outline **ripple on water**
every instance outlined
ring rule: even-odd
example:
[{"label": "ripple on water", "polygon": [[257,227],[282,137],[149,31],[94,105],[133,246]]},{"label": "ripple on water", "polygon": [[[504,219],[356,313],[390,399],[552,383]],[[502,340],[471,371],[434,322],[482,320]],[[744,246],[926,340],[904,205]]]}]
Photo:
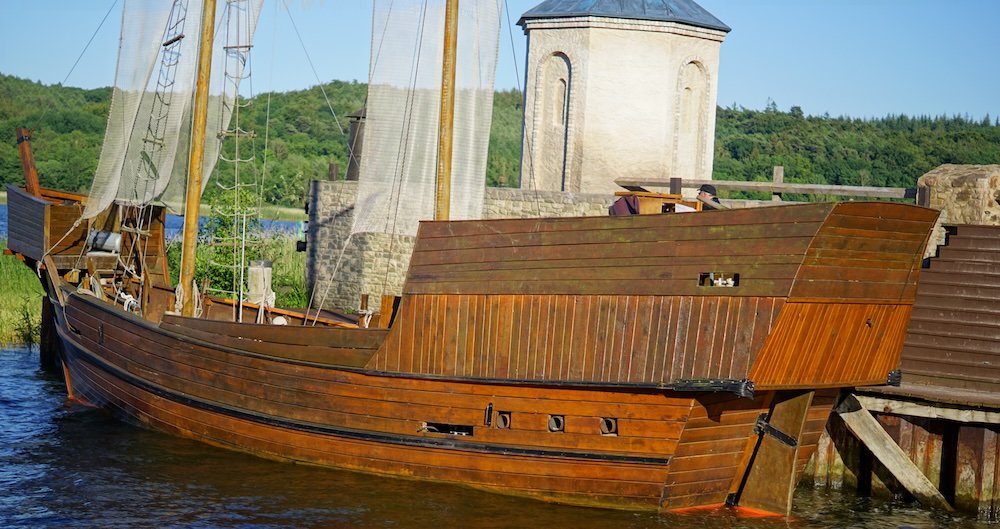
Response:
[{"label": "ripple on water", "polygon": [[63,407],[64,390],[59,381],[39,372],[37,355],[19,349],[0,352],[0,528],[72,527],[131,528],[142,527],[237,528],[429,528],[472,527],[486,529],[516,528],[633,529],[789,529],[837,528],[866,529],[932,528],[985,529],[992,527],[970,519],[929,512],[908,503],[853,498],[851,494],[799,489],[796,496],[796,519],[740,519],[727,515],[662,515],[569,507],[479,492],[465,488],[273,462],[127,426],[98,411]]}]

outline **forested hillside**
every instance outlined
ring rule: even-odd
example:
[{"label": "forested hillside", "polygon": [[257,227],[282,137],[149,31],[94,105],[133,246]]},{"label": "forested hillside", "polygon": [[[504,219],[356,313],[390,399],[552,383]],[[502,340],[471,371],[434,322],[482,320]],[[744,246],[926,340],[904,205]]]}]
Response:
[{"label": "forested hillside", "polygon": [[970,164],[1000,164],[1000,120],[992,121],[988,115],[975,120],[969,117],[890,116],[871,120],[804,116],[796,106],[789,112],[779,112],[773,105],[768,110],[759,111],[731,108],[718,108],[713,179],[723,180],[770,180],[773,166],[784,166],[786,181],[846,185],[913,187],[919,176],[943,163]]},{"label": "forested hillside", "polygon": [[[898,116],[867,120],[824,116],[806,116],[796,107],[785,113],[773,105],[764,111],[729,108],[719,108],[716,131],[714,179],[726,180],[768,180],[775,165],[784,165],[786,181],[795,182],[904,187],[913,186],[918,176],[942,163],[1000,164],[1000,119],[960,117]],[[326,177],[330,162],[337,161],[343,175],[347,166],[347,115],[363,107],[367,88],[364,84],[335,81],[322,86],[295,92],[258,94],[242,112],[242,129],[253,131],[258,172],[262,170],[266,154],[267,163],[263,186],[264,198],[271,203],[294,206],[303,204],[310,179]],[[0,74],[0,139],[0,181],[22,182],[14,130],[19,125],[34,129],[34,151],[43,185],[74,191],[86,190],[98,159],[109,104],[110,88],[89,90],[58,86],[48,86]],[[504,91],[496,93],[487,177],[489,185],[518,185],[521,132],[521,93]]]}]

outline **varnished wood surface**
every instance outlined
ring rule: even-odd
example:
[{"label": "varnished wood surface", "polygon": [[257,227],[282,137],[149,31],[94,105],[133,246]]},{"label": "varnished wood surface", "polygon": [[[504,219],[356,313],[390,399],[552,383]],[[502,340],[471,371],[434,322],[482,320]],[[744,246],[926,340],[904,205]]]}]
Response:
[{"label": "varnished wood surface", "polygon": [[920,269],[924,247],[938,214],[935,210],[888,203],[843,203],[837,205],[810,245],[789,296],[790,300],[804,299],[859,300],[874,302],[912,302],[916,292],[916,280]]},{"label": "varnished wood surface", "polygon": [[[389,330],[323,329],[312,331],[165,317],[159,326],[76,293],[68,298],[61,335],[70,347],[68,358],[75,391],[146,426],[269,457],[426,478],[582,504],[675,508],[721,502],[744,467],[754,419],[771,405],[772,389],[809,385],[833,388],[882,376],[910,307],[907,298],[919,249],[916,224],[927,223],[926,212],[889,208],[883,215],[829,204],[664,217],[449,222],[424,224],[395,321]],[[759,385],[756,398],[676,392],[665,387],[693,381],[749,379]],[[809,407],[800,437],[806,446],[822,426],[822,409],[830,399]],[[708,287],[698,281],[702,272],[741,273],[738,287]],[[884,243],[851,251],[853,241],[877,239],[885,232]],[[785,466],[797,473],[807,456],[797,451]],[[858,218],[868,214],[887,223],[873,229]],[[859,281],[872,286],[874,294],[854,295]],[[617,432],[600,431],[609,418],[617,420]],[[554,416],[564,420],[562,431],[549,431]],[[892,265],[867,266],[884,253]],[[501,415],[510,418],[509,427],[499,428]],[[465,435],[441,432],[456,427]]]},{"label": "varnished wood surface", "polygon": [[[105,405],[145,426],[268,457],[445,481],[574,503],[636,508],[676,508],[715,502],[726,495],[756,416],[767,409],[768,395],[753,399],[642,390],[567,389],[404,378],[321,367],[177,340],[140,320],[95,308],[95,302],[73,295],[65,312],[69,328],[61,331],[71,346],[92,350],[96,360],[79,348],[69,358],[75,391],[92,402]],[[421,430],[425,422],[469,425],[474,435],[457,437]],[[609,417],[618,419],[618,435],[601,435],[600,420]],[[556,414],[565,418],[564,432],[548,432],[549,416]],[[511,428],[498,428],[497,415],[510,413]],[[492,410],[488,427],[483,413]]]},{"label": "varnished wood surface", "polygon": [[750,371],[749,377],[759,389],[823,388],[840,386],[884,384],[890,371],[897,367],[906,327],[911,309],[911,305],[865,304],[791,303],[784,304],[784,309]]},{"label": "varnished wood surface", "polygon": [[219,414],[154,396],[136,387],[118,382],[85,363],[76,363],[72,373],[79,393],[92,402],[103,404],[141,425],[178,435],[271,458],[455,483],[511,494],[534,496],[580,504],[655,509],[664,469],[644,465],[583,461],[568,458],[543,458],[494,453],[471,453],[459,450],[445,450],[428,447],[398,445],[324,435],[307,431],[286,430],[272,425]]},{"label": "varnished wood surface", "polygon": [[768,432],[760,434],[759,442],[755,448],[752,467],[748,469],[745,482],[742,482],[738,492],[741,506],[787,515],[791,513],[792,497],[799,476],[797,466],[798,441],[802,436],[812,403],[813,391],[804,392],[779,392],[773,401],[766,420],[769,427],[795,440],[794,446],[787,444]]},{"label": "varnished wood surface", "polygon": [[[72,336],[121,369],[188,396],[315,423],[355,427],[378,421],[393,425],[393,433],[414,435],[423,421],[477,426],[484,423],[484,410],[491,401],[495,410],[513,412],[517,430],[532,431],[549,440],[542,443],[569,448],[585,446],[610,453],[635,453],[657,458],[669,453],[690,406],[690,399],[669,398],[652,391],[637,392],[484,385],[466,382],[410,379],[311,365],[212,347],[202,343],[179,340],[133,318],[116,318],[112,312],[87,310],[96,304],[72,295],[66,313],[71,326],[80,332]],[[619,417],[623,422],[621,436],[599,436],[599,417]],[[566,416],[566,433],[550,436],[546,424],[550,413]],[[506,431],[483,434],[502,444],[512,443],[502,441]],[[535,399],[539,392],[547,394],[544,403]],[[659,421],[671,421],[674,425],[656,426]]]},{"label": "varnished wood surface", "polygon": [[729,486],[741,471],[740,463],[748,441],[753,438],[753,426],[758,416],[767,411],[771,396],[767,394],[762,394],[751,400],[728,395],[707,395],[699,397],[677,448],[663,492],[663,508],[676,509],[694,505],[722,504],[729,492]]},{"label": "varnished wood surface", "polygon": [[350,329],[322,326],[282,326],[263,324],[226,322],[166,315],[160,325],[162,329],[201,340],[274,357],[335,366],[362,367],[366,365],[377,348],[381,345],[387,331],[383,329]]},{"label": "varnished wood surface", "polygon": [[[786,296],[807,248],[833,206],[827,203],[767,210],[738,210],[689,215],[684,214],[558,219],[520,219],[493,221],[463,221],[421,224],[403,293],[410,294],[477,294],[670,295]],[[741,285],[724,293],[710,292],[698,282],[703,272],[740,273]]]},{"label": "varnished wood surface", "polygon": [[[752,430],[759,415],[769,411],[773,392],[763,393],[752,400],[726,396],[705,396],[698,398],[675,454],[664,490],[663,505],[664,509],[675,509],[693,505],[717,505],[726,501],[728,494],[736,493],[758,437]],[[794,476],[786,476],[790,482],[796,482],[816,448],[838,394],[837,390],[820,390],[815,392],[798,439],[798,446],[795,452]]]},{"label": "varnished wood surface", "polygon": [[783,304],[780,298],[608,296],[429,296],[404,296],[395,325],[369,367],[378,370],[484,378],[560,381],[664,384],[687,379],[743,379],[747,375],[753,355],[763,344]]},{"label": "varnished wood surface", "polygon": [[[750,379],[761,388],[802,388],[881,383],[895,366],[925,244],[938,212],[900,204],[848,203],[737,210],[701,214],[562,219],[527,219],[422,223],[396,324],[369,367],[382,370],[485,378],[655,384],[671,384],[693,379]],[[705,273],[740,274],[735,287],[709,287],[698,279]]]}]

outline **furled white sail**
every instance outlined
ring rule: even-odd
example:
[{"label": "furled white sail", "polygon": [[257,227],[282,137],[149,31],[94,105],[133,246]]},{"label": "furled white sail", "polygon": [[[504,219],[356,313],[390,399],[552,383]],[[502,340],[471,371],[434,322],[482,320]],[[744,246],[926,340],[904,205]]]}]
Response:
[{"label": "furled white sail", "polygon": [[[124,4],[115,83],[107,128],[100,158],[83,216],[89,218],[96,216],[113,202],[129,205],[141,205],[160,198],[177,209],[184,193],[187,144],[190,137],[191,104],[195,78],[202,3],[196,0],[177,0],[170,2],[139,0],[126,0]],[[218,132],[228,126],[232,99],[236,96],[238,86],[226,86],[221,73],[212,75],[210,118],[203,183],[207,181],[217,158],[221,142]],[[219,2],[217,9],[217,35],[237,34],[249,44],[262,0],[247,0],[243,2]],[[226,17],[226,9],[247,10],[243,31],[228,32],[233,17]],[[216,38],[213,65],[224,65],[225,48],[234,46],[233,42]]]},{"label": "furled white sail", "polygon": [[[433,218],[445,2],[441,0],[375,0],[365,135],[353,229],[353,233],[382,233],[414,235],[419,221]],[[465,0],[460,4],[451,196],[451,215],[453,219],[481,217],[499,35],[499,15],[502,0]]]}]

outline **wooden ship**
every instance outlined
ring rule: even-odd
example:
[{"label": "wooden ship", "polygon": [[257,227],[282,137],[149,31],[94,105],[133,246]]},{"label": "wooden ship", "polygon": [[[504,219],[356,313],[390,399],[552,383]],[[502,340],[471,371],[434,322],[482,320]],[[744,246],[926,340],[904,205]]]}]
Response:
[{"label": "wooden ship", "polygon": [[[431,221],[421,223],[402,295],[383,304],[383,312],[368,329],[332,314],[314,318],[294,310],[266,309],[289,325],[237,323],[231,300],[204,297],[201,317],[176,313],[164,249],[164,210],[157,206],[138,229],[119,230],[125,242],[142,232],[149,248],[125,273],[115,266],[122,256],[93,247],[91,233],[118,218],[114,204],[105,216],[80,222],[85,197],[38,188],[24,134],[20,135],[28,185],[8,188],[9,250],[39,272],[45,291],[45,324],[55,331],[69,397],[106,409],[132,424],[268,458],[450,483],[559,502],[616,508],[669,510],[724,504],[788,513],[796,480],[813,450],[841,388],[885,383],[898,365],[926,242],[937,215],[935,210],[895,203],[826,203],[692,213],[546,219]],[[122,303],[121,292],[128,292],[138,303]],[[260,307],[242,304],[249,315]]]}]

